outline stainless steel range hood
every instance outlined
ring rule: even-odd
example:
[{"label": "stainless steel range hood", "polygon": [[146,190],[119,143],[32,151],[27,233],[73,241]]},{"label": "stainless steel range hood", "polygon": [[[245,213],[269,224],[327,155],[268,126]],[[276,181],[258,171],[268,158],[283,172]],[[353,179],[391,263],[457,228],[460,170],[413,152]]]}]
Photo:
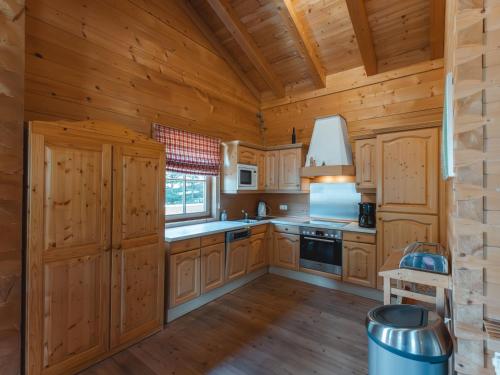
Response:
[{"label": "stainless steel range hood", "polygon": [[352,153],[351,146],[349,142],[345,118],[339,115],[316,118],[305,166],[301,170],[301,177],[338,176],[355,176],[355,170],[352,164]]}]

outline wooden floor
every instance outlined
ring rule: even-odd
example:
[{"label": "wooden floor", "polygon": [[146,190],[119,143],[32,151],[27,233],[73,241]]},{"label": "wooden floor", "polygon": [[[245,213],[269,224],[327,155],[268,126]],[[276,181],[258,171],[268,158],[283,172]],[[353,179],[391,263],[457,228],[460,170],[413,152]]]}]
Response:
[{"label": "wooden floor", "polygon": [[378,302],[272,275],[266,275],[249,284],[169,324],[163,331],[83,372],[87,375],[137,374],[141,375],[192,374],[339,374],[367,374],[367,342],[364,326],[364,321],[367,311],[378,304]]}]

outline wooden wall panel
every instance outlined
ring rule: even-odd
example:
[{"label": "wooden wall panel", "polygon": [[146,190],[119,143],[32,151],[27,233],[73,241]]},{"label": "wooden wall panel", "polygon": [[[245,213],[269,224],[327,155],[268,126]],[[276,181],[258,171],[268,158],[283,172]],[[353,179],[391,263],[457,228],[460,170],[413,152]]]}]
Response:
[{"label": "wooden wall panel", "polygon": [[442,63],[437,66],[430,64],[417,66],[422,70],[416,72],[406,69],[398,73],[393,71],[392,75],[382,74],[363,79],[358,77],[358,71],[352,70],[350,80],[347,73],[339,74],[337,90],[331,81],[323,92],[319,89],[310,95],[304,94],[289,98],[290,103],[274,102],[263,111],[265,123],[265,143],[271,145],[289,142],[293,127],[296,128],[298,142],[308,143],[312,134],[315,118],[323,116],[338,114],[344,116],[347,121],[348,130],[351,137],[359,136],[374,135],[374,131],[390,128],[396,130],[428,125],[440,126],[442,117],[443,95],[443,72]]},{"label": "wooden wall panel", "polygon": [[20,374],[21,278],[22,188],[23,126],[24,94],[24,60],[25,36],[24,27],[25,23],[24,6],[24,0],[0,0],[0,154],[0,210],[1,214],[0,225],[1,238],[0,245],[0,372],[4,375]]},{"label": "wooden wall panel", "polygon": [[493,374],[491,358],[495,351],[500,351],[500,339],[489,335],[485,326],[495,326],[500,329],[499,291],[500,287],[500,238],[498,234],[500,227],[500,170],[498,161],[500,157],[500,133],[497,128],[500,123],[500,56],[498,52],[500,45],[499,0],[450,0],[447,5],[446,58],[446,71],[453,73],[455,86],[455,175],[449,194],[450,200],[449,243],[453,256],[453,285],[455,333],[457,340],[455,368],[459,374]]},{"label": "wooden wall panel", "polygon": [[151,122],[159,122],[172,126],[217,136],[227,140],[237,138],[260,143],[261,137],[257,120],[258,102],[196,27],[176,0],[142,0],[28,0],[27,24],[26,119],[95,119],[108,120],[124,124],[149,135]]}]

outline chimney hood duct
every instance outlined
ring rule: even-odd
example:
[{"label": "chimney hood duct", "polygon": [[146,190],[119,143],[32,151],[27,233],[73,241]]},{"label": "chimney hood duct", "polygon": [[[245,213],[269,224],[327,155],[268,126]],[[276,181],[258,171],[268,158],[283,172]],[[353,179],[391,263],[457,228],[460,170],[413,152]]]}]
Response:
[{"label": "chimney hood duct", "polygon": [[305,167],[301,171],[301,176],[306,177],[333,176],[352,176],[356,174],[352,162],[352,153],[351,146],[349,141],[345,119],[339,115],[335,115],[316,119],[315,122],[309,150],[307,155]]}]

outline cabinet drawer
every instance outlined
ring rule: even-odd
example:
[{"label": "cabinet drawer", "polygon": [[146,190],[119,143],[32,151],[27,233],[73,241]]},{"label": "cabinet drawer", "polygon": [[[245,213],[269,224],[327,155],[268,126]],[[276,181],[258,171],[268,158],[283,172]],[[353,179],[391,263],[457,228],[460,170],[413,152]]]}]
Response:
[{"label": "cabinet drawer", "polygon": [[170,254],[174,254],[184,252],[189,250],[198,249],[200,248],[200,238],[198,237],[196,238],[188,239],[174,242],[170,243],[168,247]]},{"label": "cabinet drawer", "polygon": [[203,247],[226,242],[225,241],[225,234],[223,231],[222,233],[212,234],[214,235],[205,236],[201,238],[201,247]]},{"label": "cabinet drawer", "polygon": [[266,224],[262,225],[258,225],[251,228],[251,231],[252,235],[263,233],[265,233],[267,231],[268,225]]},{"label": "cabinet drawer", "polygon": [[287,225],[279,224],[275,224],[274,227],[274,231],[277,232],[295,234],[299,234],[299,227],[294,225]]},{"label": "cabinet drawer", "polygon": [[343,232],[343,241],[358,242],[364,243],[375,244],[375,235],[371,234],[356,232]]}]

